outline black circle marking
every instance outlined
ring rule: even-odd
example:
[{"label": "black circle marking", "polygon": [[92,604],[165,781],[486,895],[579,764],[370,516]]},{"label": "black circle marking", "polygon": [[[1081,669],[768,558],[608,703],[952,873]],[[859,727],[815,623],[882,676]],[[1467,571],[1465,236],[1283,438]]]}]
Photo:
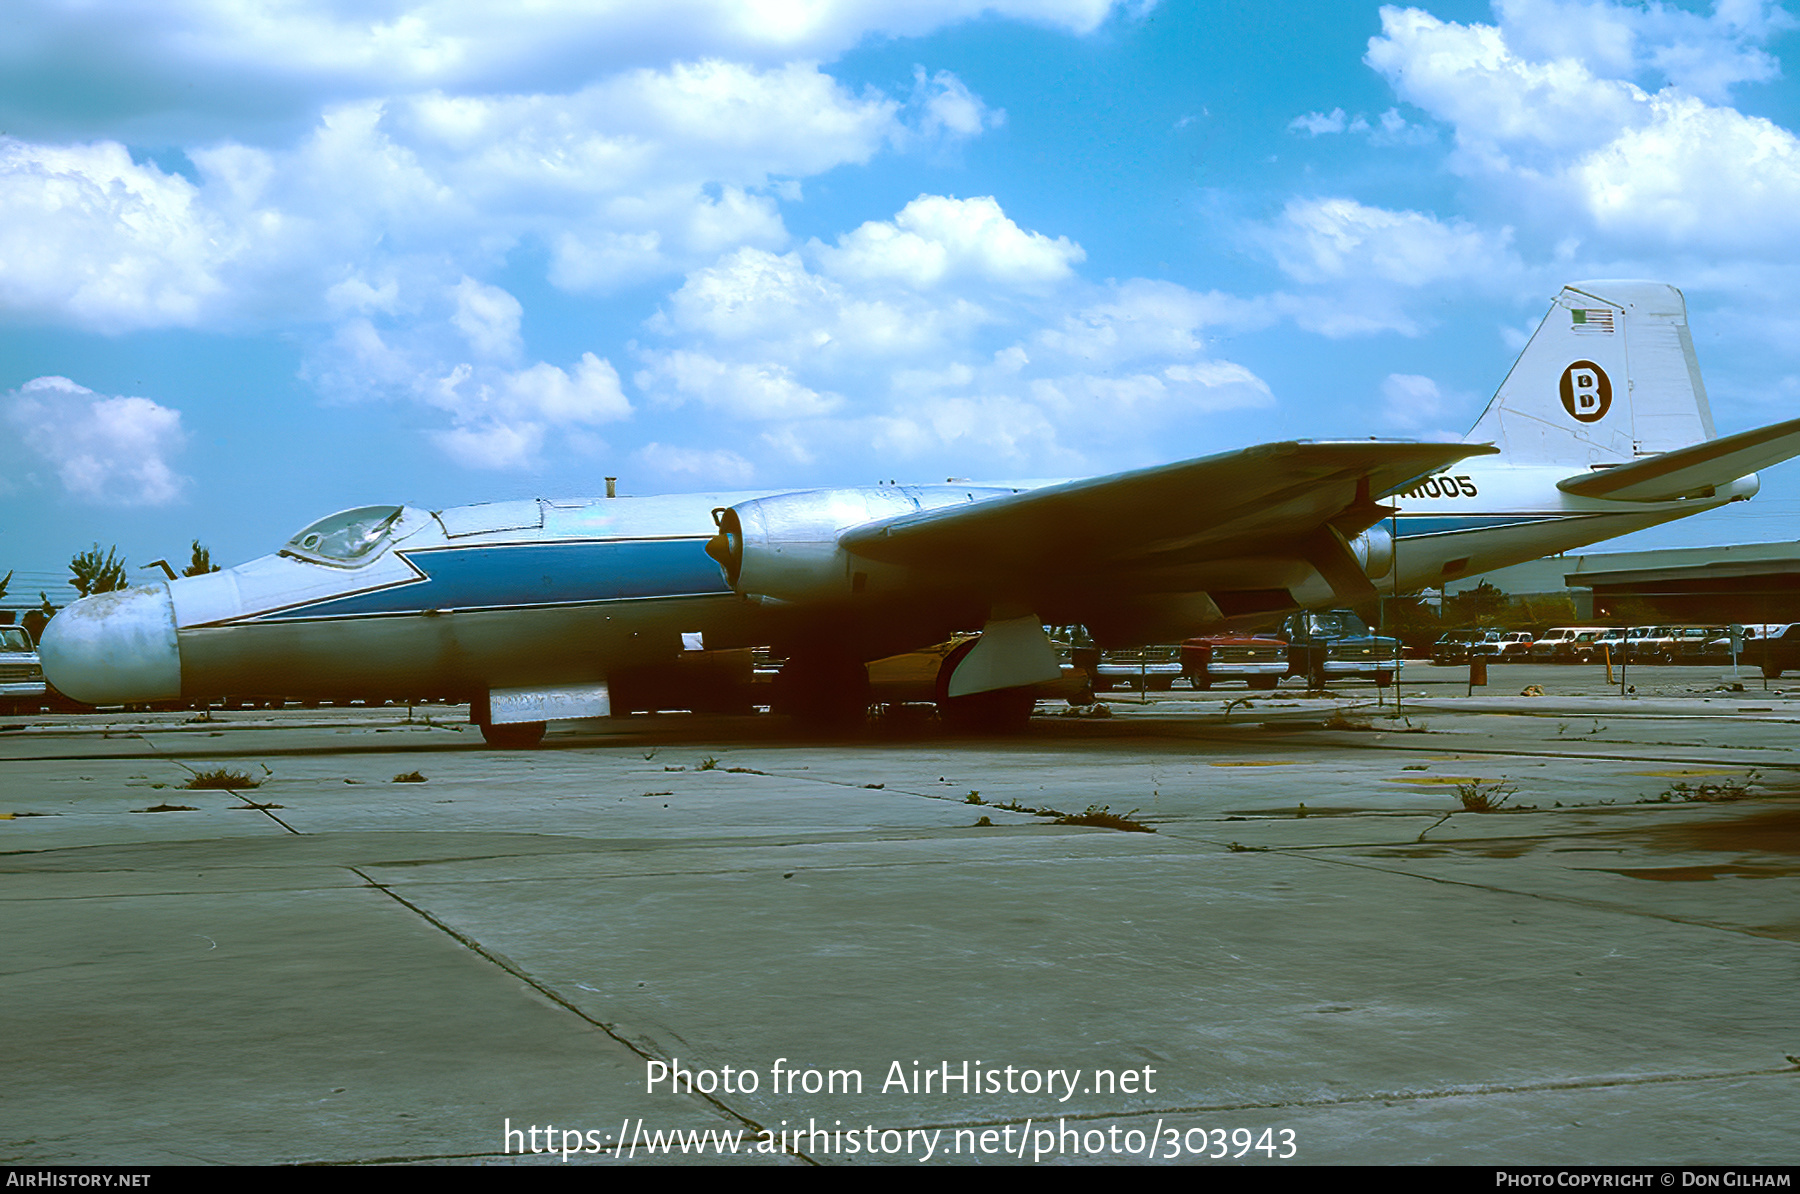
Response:
[{"label": "black circle marking", "polygon": [[1607,414],[1612,400],[1612,385],[1606,372],[1596,363],[1586,360],[1579,360],[1566,367],[1559,384],[1561,401],[1566,411],[1576,420],[1585,423],[1597,422]]}]

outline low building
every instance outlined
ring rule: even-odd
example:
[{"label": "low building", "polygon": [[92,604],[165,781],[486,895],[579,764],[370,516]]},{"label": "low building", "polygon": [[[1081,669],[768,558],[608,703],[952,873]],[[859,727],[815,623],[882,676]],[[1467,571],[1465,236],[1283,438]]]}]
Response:
[{"label": "low building", "polygon": [[1577,618],[1598,622],[1775,623],[1800,621],[1800,542],[1788,541],[1693,548],[1555,556],[1449,582],[1444,589],[1449,596],[1487,583],[1511,597],[1562,595],[1574,600]]}]

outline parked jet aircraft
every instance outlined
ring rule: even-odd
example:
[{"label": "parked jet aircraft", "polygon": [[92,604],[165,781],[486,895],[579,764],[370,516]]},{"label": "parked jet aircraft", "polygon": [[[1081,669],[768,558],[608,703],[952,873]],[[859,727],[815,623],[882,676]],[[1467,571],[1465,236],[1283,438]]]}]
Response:
[{"label": "parked jet aircraft", "polygon": [[1757,470],[1800,453],[1800,420],[1716,438],[1678,289],[1653,282],[1593,282],[1566,287],[1464,443],[1282,442],[1113,475],[1033,487],[956,484],[486,504],[436,511],[375,505],[332,514],[301,531],[277,553],[228,570],[80,600],[49,623],[40,653],[51,683],[76,699],[106,704],[258,693],[331,699],[444,694],[468,700],[490,743],[533,745],[550,719],[600,715],[624,706],[622,677],[678,674],[694,651],[771,644],[789,657],[777,689],[784,708],[816,723],[860,717],[867,702],[867,661],[984,628],[973,649],[948,654],[938,688],[948,721],[1014,724],[1030,714],[1030,686],[1059,674],[1043,624],[1084,624],[1104,647],[1167,641],[1304,607],[1353,605],[1606,539],[1753,496]]}]

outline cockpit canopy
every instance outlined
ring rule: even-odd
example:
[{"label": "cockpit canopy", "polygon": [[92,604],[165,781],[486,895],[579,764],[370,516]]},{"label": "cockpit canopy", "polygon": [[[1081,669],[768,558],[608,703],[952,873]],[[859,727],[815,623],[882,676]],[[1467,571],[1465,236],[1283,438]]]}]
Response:
[{"label": "cockpit canopy", "polygon": [[283,548],[282,553],[306,560],[341,567],[359,566],[378,555],[404,511],[401,506],[366,506],[339,512],[318,520],[298,532]]}]

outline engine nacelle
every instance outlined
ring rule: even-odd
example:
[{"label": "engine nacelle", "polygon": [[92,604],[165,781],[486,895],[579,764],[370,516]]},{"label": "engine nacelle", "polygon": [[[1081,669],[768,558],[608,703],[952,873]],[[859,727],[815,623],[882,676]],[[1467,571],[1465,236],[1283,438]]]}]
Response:
[{"label": "engine nacelle", "polygon": [[904,570],[856,556],[839,546],[840,532],[868,522],[914,512],[919,505],[898,486],[794,492],[746,502],[716,512],[719,531],[705,549],[719,563],[733,589],[744,595],[784,602],[816,602],[843,599],[867,591],[904,574]]},{"label": "engine nacelle", "polygon": [[1366,575],[1372,580],[1387,576],[1393,568],[1395,553],[1394,537],[1386,525],[1377,524],[1352,539],[1348,540],[1348,546]]}]

